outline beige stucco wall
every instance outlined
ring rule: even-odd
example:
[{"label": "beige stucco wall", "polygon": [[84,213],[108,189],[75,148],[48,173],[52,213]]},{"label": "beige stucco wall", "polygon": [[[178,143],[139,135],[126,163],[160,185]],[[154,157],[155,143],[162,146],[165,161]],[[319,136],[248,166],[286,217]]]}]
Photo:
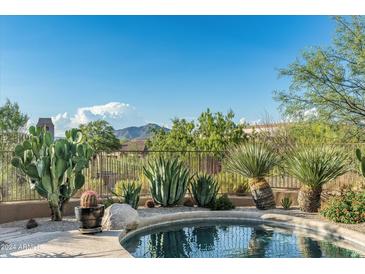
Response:
[{"label": "beige stucco wall", "polygon": [[[35,218],[46,217],[50,216],[50,210],[47,201],[43,200],[41,201],[30,201],[12,202],[8,202],[0,203],[0,223],[2,223],[26,219]],[[279,206],[281,199],[285,196],[290,196],[293,202],[293,206],[297,205],[297,192],[283,189],[284,190],[274,190],[277,205]],[[230,196],[230,198],[236,206],[254,206],[253,199],[249,196]],[[79,199],[72,199],[65,205],[64,214],[66,216],[74,215],[74,207],[79,204]],[[143,206],[145,202],[149,197],[141,197],[139,204]]]}]

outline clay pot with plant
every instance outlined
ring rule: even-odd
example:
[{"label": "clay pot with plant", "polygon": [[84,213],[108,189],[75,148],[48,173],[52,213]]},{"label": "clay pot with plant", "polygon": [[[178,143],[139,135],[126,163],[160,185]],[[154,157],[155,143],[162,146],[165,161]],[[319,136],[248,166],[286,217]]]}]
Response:
[{"label": "clay pot with plant", "polygon": [[98,204],[97,193],[93,191],[86,191],[81,195],[80,202],[80,206],[75,208],[75,212],[76,218],[81,224],[80,229],[79,227],[80,232],[85,234],[101,232],[102,231],[101,226],[102,219],[104,215],[104,205]]}]

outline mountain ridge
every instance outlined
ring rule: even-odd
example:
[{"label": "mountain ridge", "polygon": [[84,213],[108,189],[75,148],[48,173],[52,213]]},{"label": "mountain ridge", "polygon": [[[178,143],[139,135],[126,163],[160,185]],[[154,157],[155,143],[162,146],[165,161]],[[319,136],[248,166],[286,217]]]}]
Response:
[{"label": "mountain ridge", "polygon": [[141,126],[133,126],[120,129],[114,131],[115,134],[118,139],[135,140],[143,140],[147,139],[152,135],[152,131],[156,129],[162,129],[166,131],[166,132],[170,130],[170,129],[158,125],[153,123],[148,123],[148,124]]}]

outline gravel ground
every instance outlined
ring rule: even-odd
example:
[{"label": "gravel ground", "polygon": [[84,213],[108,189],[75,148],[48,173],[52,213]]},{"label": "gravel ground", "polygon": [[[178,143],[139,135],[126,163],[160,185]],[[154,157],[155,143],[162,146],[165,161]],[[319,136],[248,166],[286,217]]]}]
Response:
[{"label": "gravel ground", "polygon": [[38,224],[38,226],[34,228],[30,229],[26,229],[26,224],[28,220],[24,220],[0,224],[0,229],[5,228],[18,228],[17,232],[18,231],[23,230],[24,233],[28,233],[29,234],[39,232],[44,232],[67,231],[74,230],[78,229],[79,224],[78,223],[74,217],[65,217],[64,216],[63,221],[55,222],[51,221],[49,217],[45,218],[35,218],[35,219]]},{"label": "gravel ground", "polygon": [[[66,231],[77,230],[79,225],[74,217],[64,217],[63,221],[57,222],[50,221],[50,218],[36,218],[37,224],[38,222],[38,227],[31,229],[26,229],[27,220],[13,222],[2,224],[0,224],[0,229],[12,228],[17,229],[14,231],[23,233],[30,234],[38,232],[45,232]],[[151,208],[146,208],[142,207],[138,209],[139,216],[143,218],[155,216],[161,214],[167,214],[181,212],[209,210],[210,209],[201,208],[185,207],[181,206],[179,207],[163,208],[159,207]],[[311,219],[317,219],[330,222],[318,214],[304,213],[296,209],[288,210],[278,209],[267,211],[267,213],[274,213],[291,215],[293,216]],[[337,223],[337,225],[350,229],[365,233],[365,223],[357,224],[341,224]],[[242,208],[238,208],[234,209],[235,211],[250,210],[254,211],[256,209],[252,207],[246,207]]]},{"label": "gravel ground", "polygon": [[208,210],[209,212],[209,209],[203,208],[193,207],[189,207],[180,206],[176,207],[172,207],[162,208],[163,207],[147,208],[141,207],[138,209],[138,213],[140,217],[150,217],[155,216],[161,214],[168,214],[182,212],[200,211],[204,211]]}]

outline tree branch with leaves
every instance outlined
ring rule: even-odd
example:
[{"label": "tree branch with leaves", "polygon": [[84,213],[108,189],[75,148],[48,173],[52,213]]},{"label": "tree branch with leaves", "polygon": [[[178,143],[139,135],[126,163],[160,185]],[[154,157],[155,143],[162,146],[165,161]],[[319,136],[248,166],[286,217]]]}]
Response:
[{"label": "tree branch with leaves", "polygon": [[274,98],[281,103],[281,108],[285,115],[293,119],[303,119],[306,113],[314,108],[317,114],[317,118],[328,121],[352,124],[359,126],[365,126],[365,16],[354,16],[350,19],[343,17],[335,17],[336,25],[336,33],[332,45],[326,48],[316,47],[306,51],[295,61],[286,68],[279,70],[279,76],[283,77],[287,77],[292,81],[287,91],[275,91]]}]

